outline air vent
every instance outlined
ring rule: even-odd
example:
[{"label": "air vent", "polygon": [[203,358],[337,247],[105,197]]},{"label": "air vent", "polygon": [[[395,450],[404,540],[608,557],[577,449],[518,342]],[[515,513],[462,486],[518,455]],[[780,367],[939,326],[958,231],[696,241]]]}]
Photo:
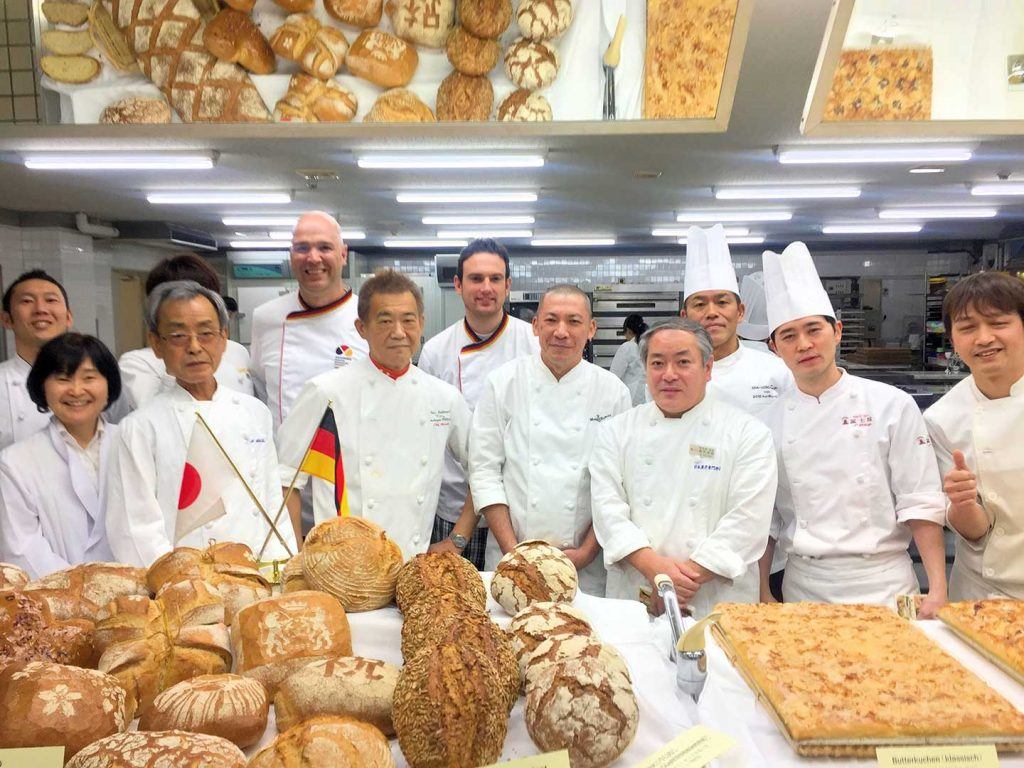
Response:
[{"label": "air vent", "polygon": [[214,251],[218,250],[216,239],[207,232],[177,224],[170,224],[163,222],[142,221],[144,222],[116,222],[121,234],[121,239],[160,242],[176,248],[209,251]]}]

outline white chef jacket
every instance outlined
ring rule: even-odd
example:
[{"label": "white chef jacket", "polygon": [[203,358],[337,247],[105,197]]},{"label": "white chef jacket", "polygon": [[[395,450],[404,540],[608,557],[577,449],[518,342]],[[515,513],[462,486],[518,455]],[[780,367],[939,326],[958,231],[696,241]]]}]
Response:
[{"label": "white chef jacket", "polygon": [[741,338],[739,341],[741,346],[751,349],[767,353],[771,353],[770,348],[766,342],[762,341],[750,340]]},{"label": "white chef jacket", "polygon": [[1024,600],[1024,452],[1021,448],[1021,436],[1024,432],[1024,377],[1013,384],[1009,397],[990,400],[978,388],[974,378],[970,376],[957,384],[924,413],[942,476],[953,468],[952,452],[957,449],[964,453],[967,465],[977,478],[979,501],[989,518],[991,527],[987,535],[975,543],[958,537],[955,562],[950,582],[950,599],[955,600],[975,600],[994,595]]},{"label": "white chef jacket", "polygon": [[[123,353],[118,361],[122,382],[122,388],[133,410],[145,405],[154,396],[161,391],[175,386],[174,377],[167,374],[164,362],[158,358],[151,348],[147,347]],[[242,345],[229,339],[215,376],[219,385],[251,396],[255,394],[250,372],[250,359],[248,350]]]},{"label": "white chef jacket", "polygon": [[[630,393],[622,382],[610,372],[583,360],[558,381],[537,354],[507,362],[488,377],[475,413],[470,438],[470,483],[476,511],[494,504],[508,504],[512,526],[518,540],[541,539],[562,548],[579,547],[592,524],[589,461],[595,431],[600,422],[631,409]],[[605,569],[600,555],[580,573],[580,587],[589,594],[604,595]],[[487,570],[493,570],[503,553],[492,535],[488,541],[485,559]]]},{"label": "white chef jacket", "polygon": [[731,404],[752,415],[758,415],[774,402],[781,394],[794,385],[792,375],[785,363],[776,355],[749,348],[740,344],[735,352],[713,363],[708,391],[713,393],[720,399]]},{"label": "white chef jacket", "polygon": [[[280,429],[280,483],[287,488],[302,461],[329,402],[338,428],[350,514],[367,518],[383,528],[398,545],[406,559],[428,550],[440,487],[446,447],[461,464],[466,461],[470,413],[462,395],[452,386],[428,375],[413,365],[395,381],[367,358],[361,358],[339,370],[317,376],[304,387]],[[337,516],[334,484],[313,476],[313,506],[316,523]],[[310,476],[300,472],[295,486],[303,488]]]},{"label": "white chef jacket", "polygon": [[[532,325],[506,313],[493,334],[485,340],[476,335],[464,320],[455,323],[426,342],[423,347],[417,365],[423,371],[455,386],[463,395],[471,412],[475,409],[488,374],[507,361],[539,352],[539,342],[533,332]],[[449,452],[446,457],[437,515],[448,522],[457,522],[469,488],[464,469]],[[486,527],[486,519],[480,518],[479,527]]]},{"label": "white chef jacket", "polygon": [[753,603],[759,600],[759,575],[757,564],[767,545],[777,481],[777,464],[770,431],[762,422],[733,406],[709,395],[679,418],[666,418],[656,404],[648,402],[608,421],[599,429],[590,462],[594,525],[608,571],[606,597],[636,600],[646,578],[624,559],[639,549],[650,547],[660,555],[679,560],[691,559],[719,575],[702,586],[690,607],[698,618],[708,613],[718,601]]},{"label": "white chef jacket", "polygon": [[358,296],[350,290],[333,303],[317,308],[308,307],[297,292],[287,293],[256,308],[253,315],[251,353],[251,372],[257,397],[267,403],[272,415],[275,432],[280,426],[302,388],[313,377],[339,367],[368,354],[367,344],[355,329]]},{"label": "white chef jacket", "polygon": [[50,418],[49,413],[40,413],[35,403],[30,399],[26,384],[31,365],[16,354],[12,358],[0,364],[0,450],[28,436],[45,428]]},{"label": "white chef jacket", "polygon": [[[252,397],[218,386],[211,401],[198,401],[178,385],[153,397],[149,403],[125,418],[120,427],[108,485],[107,531],[111,548],[118,561],[146,567],[174,546],[205,547],[211,540],[245,543],[257,556],[270,528],[240,482],[231,483],[221,499],[226,513],[175,542],[174,538],[183,469],[193,428],[197,428],[196,411],[200,412],[271,518],[276,514],[282,502],[270,413],[264,404]],[[273,534],[262,559],[278,559],[288,556],[278,539]],[[291,524],[283,513],[278,528],[293,553],[297,551]]]},{"label": "white chef jacket", "polygon": [[93,442],[99,451],[99,470],[94,477],[86,457],[67,443],[68,434],[56,419],[51,418],[45,428],[0,452],[0,559],[24,568],[33,579],[86,562],[109,562],[114,558],[107,541],[105,518],[107,474],[110,464],[111,448],[116,439],[117,426],[101,423]]},{"label": "white chef jacket", "polygon": [[615,353],[609,369],[613,374],[620,378],[630,391],[632,405],[639,405],[647,401],[646,380],[645,371],[636,340],[628,340],[619,346]]},{"label": "white chef jacket", "polygon": [[[909,587],[910,559],[906,551],[913,535],[905,522],[916,519],[944,523],[944,500],[938,470],[922,415],[910,395],[891,386],[854,376],[842,370],[840,380],[817,399],[794,386],[760,415],[773,433],[779,461],[779,477],[773,533],[789,559],[783,595],[821,595],[830,602],[862,602],[892,606],[892,597]],[[830,580],[820,576],[832,563],[834,575]],[[802,558],[814,566],[805,567],[793,558]],[[853,569],[857,579],[844,579]]]}]

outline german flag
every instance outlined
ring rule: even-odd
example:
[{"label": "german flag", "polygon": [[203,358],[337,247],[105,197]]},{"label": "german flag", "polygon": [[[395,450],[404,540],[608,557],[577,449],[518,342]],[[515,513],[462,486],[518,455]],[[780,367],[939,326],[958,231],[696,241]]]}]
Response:
[{"label": "german flag", "polygon": [[335,497],[337,513],[340,517],[350,515],[339,435],[332,408],[328,406],[316,430],[299,470],[322,479],[335,485]]}]

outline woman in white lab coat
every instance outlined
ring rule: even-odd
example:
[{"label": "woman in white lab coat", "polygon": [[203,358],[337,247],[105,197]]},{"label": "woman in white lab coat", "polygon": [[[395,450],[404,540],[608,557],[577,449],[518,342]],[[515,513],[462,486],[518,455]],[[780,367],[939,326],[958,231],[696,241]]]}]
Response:
[{"label": "woman in white lab coat", "polygon": [[623,324],[623,334],[626,340],[616,351],[609,370],[625,383],[630,392],[631,400],[634,406],[646,403],[646,388],[644,367],[639,354],[638,340],[648,328],[641,315],[633,313],[627,316]]},{"label": "woman in white lab coat", "polygon": [[49,426],[0,452],[0,559],[23,567],[34,579],[83,562],[112,560],[104,518],[107,464],[117,427],[106,422],[103,413],[120,394],[121,384],[116,360],[104,344],[94,337],[68,332],[43,346],[28,376],[27,390],[40,412],[51,411]]}]

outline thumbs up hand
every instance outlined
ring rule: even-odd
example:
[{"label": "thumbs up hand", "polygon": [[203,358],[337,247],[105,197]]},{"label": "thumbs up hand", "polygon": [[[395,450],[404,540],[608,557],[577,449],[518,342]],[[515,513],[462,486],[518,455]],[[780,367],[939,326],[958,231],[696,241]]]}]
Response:
[{"label": "thumbs up hand", "polygon": [[977,482],[976,477],[967,466],[963,451],[954,451],[952,455],[954,466],[944,477],[943,488],[952,506],[957,507],[973,506],[977,498]]}]

